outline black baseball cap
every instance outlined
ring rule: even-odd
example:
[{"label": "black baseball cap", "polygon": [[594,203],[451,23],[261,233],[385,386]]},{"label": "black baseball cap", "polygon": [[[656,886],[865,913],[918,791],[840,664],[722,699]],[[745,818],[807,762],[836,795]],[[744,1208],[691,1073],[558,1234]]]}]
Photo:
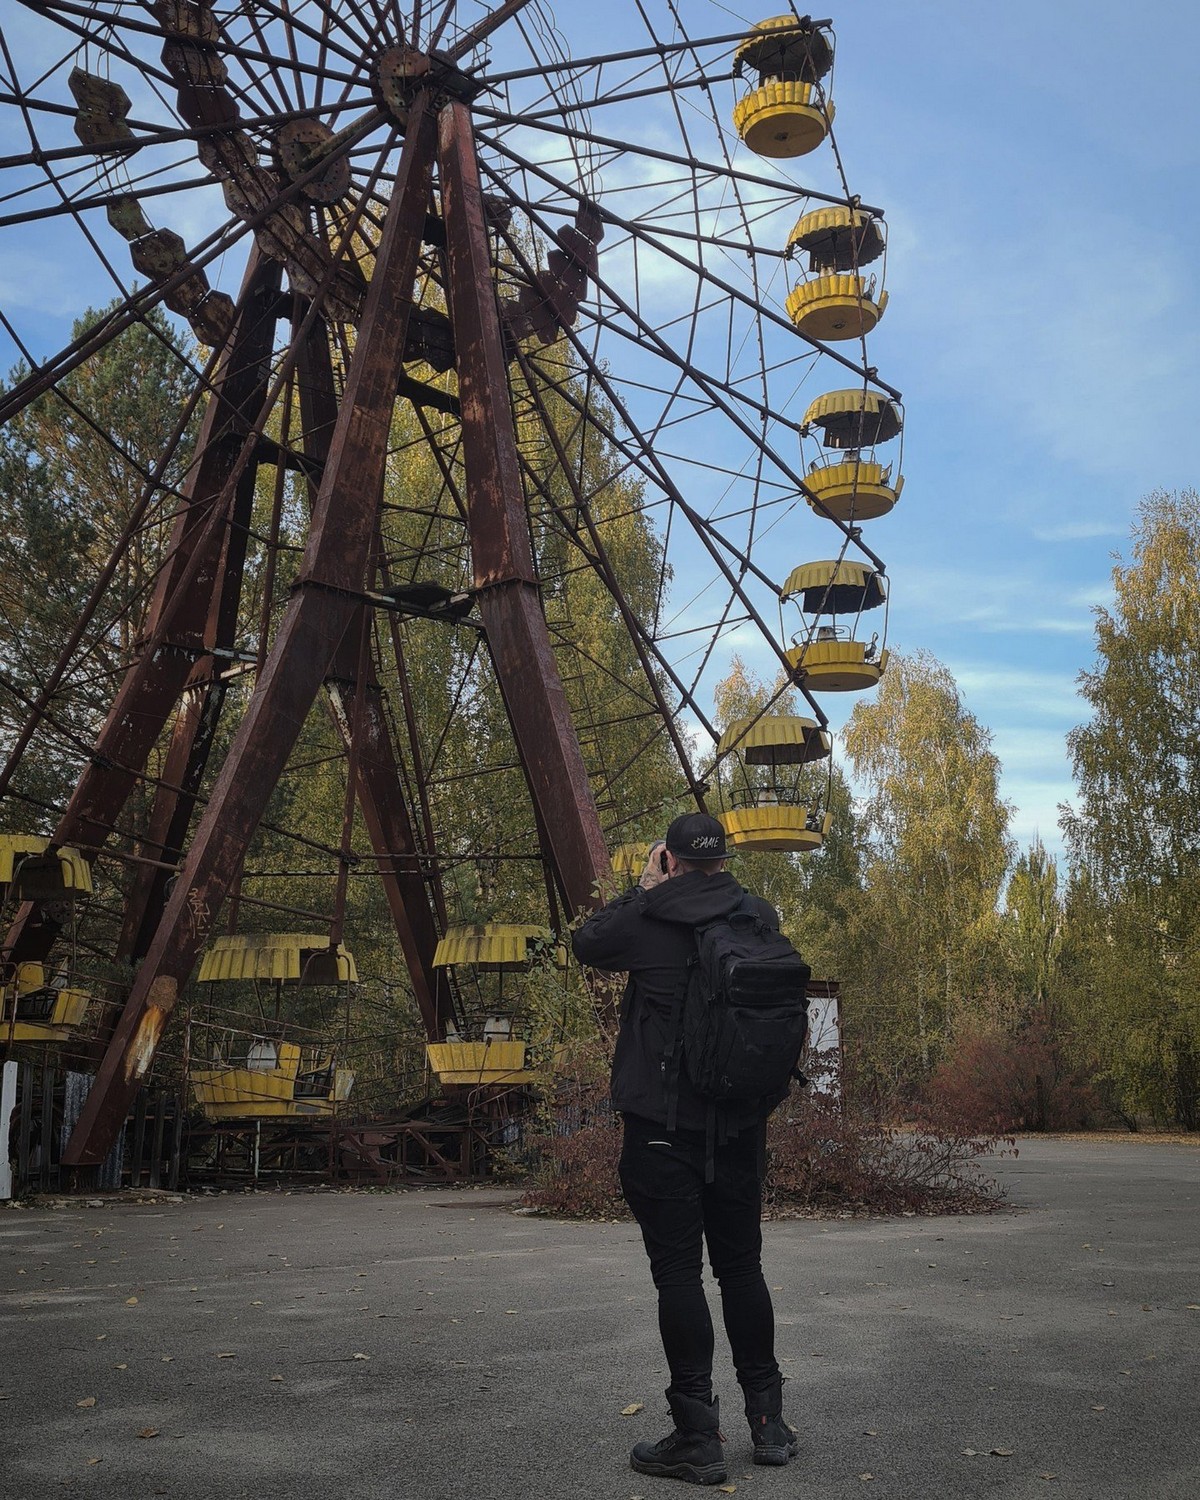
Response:
[{"label": "black baseball cap", "polygon": [[721,823],[708,814],[697,812],[679,816],[672,821],[665,836],[665,843],[668,851],[682,859],[703,861],[723,859],[730,856],[726,848],[725,831]]}]

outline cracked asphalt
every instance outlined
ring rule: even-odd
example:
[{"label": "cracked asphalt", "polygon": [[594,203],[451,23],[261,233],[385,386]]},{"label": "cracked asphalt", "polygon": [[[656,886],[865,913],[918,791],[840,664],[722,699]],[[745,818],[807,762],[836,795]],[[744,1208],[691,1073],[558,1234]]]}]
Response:
[{"label": "cracked asphalt", "polygon": [[[0,1210],[0,1495],[9,1500],[78,1495],[100,1500],[296,1500],[496,1500],[507,1496],[626,1500],[695,1492],[627,1469],[628,1447],[665,1431],[664,1369],[643,1253],[633,1225],[564,1223],[513,1214],[514,1194],[488,1187],[460,1191],[261,1193]],[[1019,1156],[994,1162],[1010,1206],[991,1216],[788,1222],[765,1226],[765,1269],[774,1293],[789,1418],[802,1434],[802,1455],[784,1470],[753,1469],[731,1368],[719,1349],[717,1373],[731,1485],[744,1497],[949,1497],[1192,1500],[1200,1493],[1200,1148],[1133,1137],[1129,1141],[1023,1140]]]}]

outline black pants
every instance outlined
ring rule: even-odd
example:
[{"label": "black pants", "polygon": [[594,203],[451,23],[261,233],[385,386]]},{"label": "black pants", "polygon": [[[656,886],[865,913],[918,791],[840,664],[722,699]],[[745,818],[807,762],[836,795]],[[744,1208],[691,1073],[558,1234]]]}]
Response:
[{"label": "black pants", "polygon": [[707,1401],[712,1395],[713,1324],[702,1286],[702,1241],[706,1240],[711,1266],[720,1286],[723,1318],[738,1379],[749,1401],[776,1382],[780,1371],[774,1356],[774,1320],[771,1300],[761,1269],[761,1130],[749,1130],[714,1147],[714,1181],[705,1183],[705,1133],[666,1129],[640,1117],[626,1114],[620,1174],[624,1195],[641,1228],[659,1301],[659,1324],[673,1391]]}]

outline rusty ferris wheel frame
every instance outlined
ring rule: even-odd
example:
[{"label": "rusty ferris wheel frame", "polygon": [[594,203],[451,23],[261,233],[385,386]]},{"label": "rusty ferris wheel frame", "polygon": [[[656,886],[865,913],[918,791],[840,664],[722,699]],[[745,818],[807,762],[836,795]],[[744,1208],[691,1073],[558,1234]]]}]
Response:
[{"label": "rusty ferris wheel frame", "polygon": [[[778,443],[798,428],[765,376],[764,330],[794,342],[777,364],[792,395],[818,352],[841,363],[855,382],[898,396],[865,363],[798,335],[762,295],[756,257],[779,257],[779,247],[752,244],[754,218],[797,196],[858,204],[694,154],[675,99],[711,96],[743,31],[689,39],[673,24],[642,46],[573,61],[553,47],[524,69],[492,62],[506,27],[546,44],[545,18],[535,0],[403,7],[377,0],[211,5],[204,0],[52,1],[31,8],[62,32],[58,68],[23,86],[11,41],[2,41],[9,107],[24,121],[30,145],[3,163],[26,174],[3,225],[69,217],[104,259],[90,222],[103,216],[128,241],[144,286],[55,356],[38,362],[8,324],[31,369],[0,397],[0,422],[51,391],[161,301],[214,350],[196,385],[201,424],[138,645],[51,840],[102,858],[136,786],[154,790],[113,956],[137,967],[131,989],[105,1033],[96,1079],[63,1159],[81,1167],[102,1161],[154,1056],[165,1025],[214,926],[310,706],[326,692],[427,1035],[444,1036],[451,1003],[433,982],[433,952],[446,916],[419,764],[395,742],[371,638],[377,611],[434,618],[478,632],[490,654],[556,897],[568,914],[586,907],[609,868],[606,835],[547,624],[530,530],[531,471],[517,441],[510,372],[539,387],[533,344],[565,344],[589,398],[558,388],[663,503],[721,586],[697,672],[689,674],[667,647],[672,633],[633,610],[545,407],[537,413],[572,490],[570,507],[539,497],[611,595],[644,671],[646,710],[673,745],[685,790],[703,807],[706,785],[678,716],[683,709],[716,741],[699,685],[719,634],[735,626],[751,629],[786,670],[787,657],[762,604],[780,589],[750,555],[764,489],[784,514],[807,494],[797,458]],[[415,412],[464,527],[472,576],[451,602],[382,586],[381,500],[396,402]],[[200,796],[226,694],[259,467],[300,475],[312,512],[291,596],[269,638],[264,624],[251,699],[207,796]],[[716,416],[752,451],[749,507],[697,506],[664,459],[673,425]],[[673,394],[654,421],[640,420],[613,369],[579,327],[622,322],[631,362],[649,353],[670,372]],[[669,97],[680,120],[681,146],[636,145],[591,123],[603,107]],[[629,157],[664,177],[661,215],[648,221],[597,191],[596,167]],[[690,312],[661,328],[648,318],[637,278],[649,251],[696,282]],[[700,313],[725,304],[752,329],[753,382],[725,355],[706,363],[694,337]],[[177,195],[219,185],[229,216],[197,246],[153,225]],[[0,777],[3,792],[46,723],[84,627],[83,619],[30,709]],[[26,903],[7,934],[5,963],[44,962],[60,932],[54,910]],[[142,155],[169,145],[191,155],[192,178],[137,172]],[[213,289],[207,271],[235,247],[248,246],[238,295]],[[633,263],[634,289],[605,273],[598,251],[607,234]],[[157,121],[142,119],[120,80],[140,79],[160,105]],[[124,533],[164,496],[165,456]],[[46,146],[44,122],[71,115],[77,143]],[[294,400],[300,432],[271,431],[271,415]],[[456,429],[453,465],[430,427],[435,416]],[[54,99],[47,78],[63,76],[71,47],[70,106]],[[749,286],[711,261],[749,256]],[[162,775],[148,779],[147,760],[166,735]],[[882,570],[854,527],[842,539]],[[722,192],[733,197],[733,231],[714,206]],[[513,104],[518,84],[535,86],[534,108]],[[538,132],[560,151],[530,150]],[[102,575],[84,617],[104,599]]]}]

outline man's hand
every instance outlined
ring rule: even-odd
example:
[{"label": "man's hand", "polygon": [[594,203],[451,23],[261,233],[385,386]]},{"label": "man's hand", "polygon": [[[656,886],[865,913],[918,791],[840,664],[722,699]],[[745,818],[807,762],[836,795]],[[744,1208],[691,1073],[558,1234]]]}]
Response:
[{"label": "man's hand", "polygon": [[664,842],[658,841],[651,848],[648,860],[638,882],[639,886],[643,889],[648,890],[652,889],[665,881],[669,878],[664,868],[664,856],[666,847]]}]

